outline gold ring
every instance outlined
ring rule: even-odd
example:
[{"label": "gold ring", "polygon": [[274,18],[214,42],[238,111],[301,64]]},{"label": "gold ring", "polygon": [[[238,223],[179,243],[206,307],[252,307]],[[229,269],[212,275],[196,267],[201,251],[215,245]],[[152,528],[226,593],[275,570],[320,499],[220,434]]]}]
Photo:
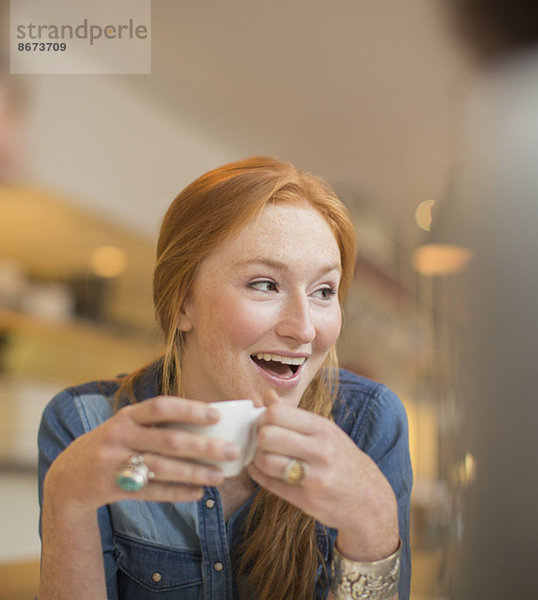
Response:
[{"label": "gold ring", "polygon": [[287,483],[291,485],[297,485],[304,479],[306,471],[305,470],[305,465],[302,461],[292,458],[289,462],[286,468],[284,478]]}]

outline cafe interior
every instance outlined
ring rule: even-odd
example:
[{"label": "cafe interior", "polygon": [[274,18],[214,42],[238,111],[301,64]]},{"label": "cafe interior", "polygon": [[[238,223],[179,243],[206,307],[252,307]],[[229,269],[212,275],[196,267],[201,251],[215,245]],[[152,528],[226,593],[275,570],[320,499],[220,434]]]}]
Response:
[{"label": "cafe interior", "polygon": [[[351,211],[358,235],[359,253],[338,352],[342,366],[388,385],[399,395],[408,413],[414,481],[411,512],[412,600],[449,599],[451,582],[460,565],[466,489],[475,484],[478,460],[461,442],[464,399],[457,384],[466,318],[457,294],[459,281],[472,255],[465,246],[430,240],[432,214],[450,198],[457,178],[466,97],[476,75],[476,62],[454,33],[441,0],[324,2],[316,1],[253,3],[244,1],[188,3],[153,0],[151,75],[10,75],[7,67],[0,84],[0,600],[31,600],[37,592],[40,553],[36,439],[41,413],[51,398],[66,386],[125,373],[157,357],[163,349],[152,308],[151,283],[158,226],[169,203],[184,186],[208,169],[253,154],[281,157],[328,179]],[[8,19],[8,3],[3,3],[3,32]]]}]

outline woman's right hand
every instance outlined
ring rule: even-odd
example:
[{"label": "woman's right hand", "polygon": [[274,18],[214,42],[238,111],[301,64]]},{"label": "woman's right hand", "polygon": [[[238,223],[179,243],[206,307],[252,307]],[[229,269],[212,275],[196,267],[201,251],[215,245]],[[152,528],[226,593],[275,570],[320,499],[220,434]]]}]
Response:
[{"label": "woman's right hand", "polygon": [[[182,423],[205,425],[217,422],[220,415],[205,402],[173,397],[161,396],[122,408],[112,417],[91,431],[75,440],[58,456],[49,469],[44,482],[44,493],[48,500],[72,512],[91,512],[103,505],[127,499],[166,502],[194,501],[203,496],[203,485],[218,485],[222,480],[222,473],[218,467],[200,464],[193,461],[202,459],[230,460],[237,456],[238,448],[231,443],[170,427],[158,427],[165,424]],[[143,456],[145,464],[155,475],[145,487],[135,492],[124,491],[116,484],[116,474],[120,464],[133,454]]]}]

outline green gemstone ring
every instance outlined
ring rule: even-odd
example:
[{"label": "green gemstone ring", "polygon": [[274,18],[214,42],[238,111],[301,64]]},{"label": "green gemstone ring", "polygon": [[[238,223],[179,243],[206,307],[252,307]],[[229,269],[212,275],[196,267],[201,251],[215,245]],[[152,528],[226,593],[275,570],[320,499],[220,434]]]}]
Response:
[{"label": "green gemstone ring", "polygon": [[148,484],[149,479],[153,477],[153,473],[150,473],[149,469],[145,463],[142,455],[132,455],[119,466],[116,475],[116,483],[122,490],[130,492],[138,491]]}]

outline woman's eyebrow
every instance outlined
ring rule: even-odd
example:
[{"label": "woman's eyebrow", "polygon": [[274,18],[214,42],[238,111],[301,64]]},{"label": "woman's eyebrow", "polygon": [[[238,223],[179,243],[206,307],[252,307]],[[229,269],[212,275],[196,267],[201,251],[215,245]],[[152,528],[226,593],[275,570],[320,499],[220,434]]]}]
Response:
[{"label": "woman's eyebrow", "polygon": [[256,257],[252,257],[237,262],[234,266],[234,269],[238,269],[247,266],[253,265],[257,265],[266,266],[274,269],[288,271],[289,269],[288,265],[284,262],[269,258]]},{"label": "woman's eyebrow", "polygon": [[[233,266],[234,270],[247,266],[254,265],[259,265],[268,267],[286,272],[290,271],[289,265],[285,262],[270,258],[256,257],[252,257],[238,262]],[[342,271],[341,263],[329,263],[325,265],[320,264],[318,271],[320,275],[333,271],[337,271],[340,275]]]}]

